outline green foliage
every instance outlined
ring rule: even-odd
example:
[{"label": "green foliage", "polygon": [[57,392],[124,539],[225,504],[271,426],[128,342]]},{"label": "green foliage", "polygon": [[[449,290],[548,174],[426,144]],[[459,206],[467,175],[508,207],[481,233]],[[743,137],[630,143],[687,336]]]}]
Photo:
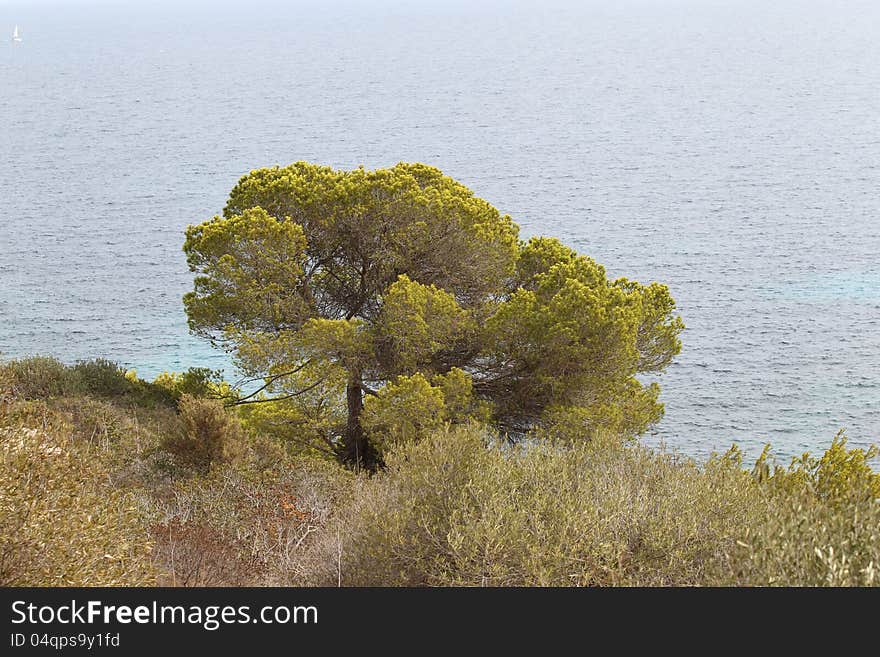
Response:
[{"label": "green foliage", "polygon": [[443,395],[445,420],[452,424],[460,424],[469,422],[486,423],[490,421],[492,414],[491,404],[485,400],[477,398],[474,390],[472,375],[458,368],[453,368],[445,374],[435,375],[432,379],[432,383],[441,390]]},{"label": "green foliage", "polygon": [[303,354],[336,366],[346,372],[364,369],[369,358],[372,345],[363,320],[358,318],[348,319],[311,318],[305,323],[298,336]]},{"label": "green foliage", "polygon": [[628,439],[632,439],[646,431],[662,418],[663,406],[658,400],[660,389],[656,382],[644,387],[635,377],[620,382],[609,397],[590,401],[582,400],[579,405],[560,406],[552,405],[545,410],[543,425],[533,430],[532,435],[541,438],[547,437],[567,441],[578,441],[597,433],[606,433]]},{"label": "green foliage", "polygon": [[222,331],[224,337],[232,337],[240,333],[300,325],[309,315],[308,301],[297,290],[297,284],[304,272],[306,243],[302,228],[293,222],[280,222],[258,207],[224,218],[216,217],[211,221],[187,229],[185,247],[188,264],[192,270],[202,274],[195,279],[194,291],[183,297],[192,330],[210,335],[213,328]]},{"label": "green foliage", "polygon": [[352,585],[808,585],[880,585],[880,505],[876,489],[878,476],[866,464],[875,451],[848,450],[838,438],[821,459],[806,457],[768,477],[765,456],[752,474],[743,469],[738,449],[710,459],[705,466],[596,433],[590,442],[504,446],[479,429],[465,427],[433,433],[418,443],[401,446],[387,457],[387,469],[360,486],[357,504],[343,512],[343,582]]},{"label": "green foliage", "polygon": [[123,396],[131,393],[137,389],[137,383],[127,378],[125,369],[116,363],[105,359],[96,359],[88,361],[78,361],[71,369],[73,376],[79,380],[81,384],[82,391],[87,394],[106,397]]},{"label": "green foliage", "polygon": [[242,428],[235,418],[227,413],[220,401],[198,398],[183,394],[178,405],[181,424],[181,430],[165,436],[161,444],[162,449],[172,454],[180,465],[202,472],[210,471],[211,465],[224,459],[226,451],[234,444],[243,440]]},{"label": "green foliage", "polygon": [[362,316],[375,309],[373,300],[403,273],[424,284],[431,284],[476,299],[499,288],[502,279],[510,273],[516,249],[517,227],[484,200],[476,198],[469,189],[427,165],[401,163],[389,169],[342,171],[301,162],[285,167],[256,170],[241,179],[232,191],[223,216],[241,215],[255,206],[303,228],[309,264],[314,271],[309,280],[312,296],[320,307],[317,314],[330,317],[333,306],[349,317]]},{"label": "green foliage", "polygon": [[426,373],[443,371],[444,365],[457,350],[467,350],[476,332],[476,327],[470,313],[459,305],[453,295],[433,285],[421,285],[403,274],[388,289],[382,300],[382,308],[374,329],[380,360],[388,373],[413,373],[420,369]]},{"label": "green foliage", "polygon": [[773,463],[769,444],[753,467],[753,476],[772,490],[787,492],[802,489],[827,504],[840,504],[850,500],[853,496],[870,500],[880,499],[880,475],[873,470],[869,462],[878,457],[878,450],[875,445],[868,449],[848,449],[845,433],[841,431],[835,436],[829,449],[819,458],[806,453],[795,459],[785,468]]},{"label": "green foliage", "polygon": [[79,361],[72,366],[68,366],[53,358],[37,356],[0,364],[0,396],[5,395],[19,399],[36,399],[87,394],[108,398],[119,398],[143,406],[153,406],[160,405],[173,406],[176,400],[166,389],[138,379],[133,371],[127,371],[116,363],[102,358],[86,361]]},{"label": "green foliage", "polygon": [[636,377],[637,373],[661,371],[681,349],[677,335],[684,329],[680,318],[673,316],[674,304],[665,286],[654,284],[644,286],[624,280],[608,281],[603,267],[552,239],[532,239],[521,250],[517,276],[520,285],[487,321],[487,343],[481,388],[496,402],[495,413],[501,425],[516,430],[534,429],[537,418],[546,426],[558,425],[560,413],[567,414],[567,423],[577,416],[581,436],[596,430],[609,430],[631,435],[639,434],[662,417],[657,385],[643,386]]},{"label": "green foliage", "polygon": [[418,441],[437,431],[447,424],[489,420],[490,410],[486,404],[474,399],[471,375],[455,367],[445,375],[436,375],[431,382],[420,373],[409,376],[401,376],[381,389],[378,394],[367,398],[362,419],[364,427],[379,450],[384,453],[397,446]]},{"label": "green foliage", "polygon": [[30,358],[15,360],[0,364],[0,396],[8,396],[21,399],[32,399],[57,396],[79,392],[80,383],[72,371],[66,366],[55,358],[36,356]]},{"label": "green foliage", "polygon": [[849,586],[880,585],[880,475],[871,468],[869,461],[879,455],[875,446],[867,450],[847,448],[846,438],[842,432],[835,437],[830,448],[820,458],[805,454],[786,467],[773,464],[768,446],[751,472],[767,497],[771,512],[749,526],[731,550],[729,569],[721,581],[726,584]]},{"label": "green foliage", "polygon": [[[249,411],[276,412],[284,403],[224,409],[218,400],[183,397],[180,414],[168,407],[131,404],[127,396],[98,395],[0,399],[0,580],[1,584],[225,585],[879,585],[880,505],[877,473],[870,468],[877,449],[850,449],[841,434],[820,458],[806,454],[785,467],[774,464],[769,451],[748,471],[737,448],[702,465],[595,429],[587,441],[576,438],[580,422],[557,426],[558,434],[516,444],[501,441],[471,420],[481,413],[469,373],[454,368],[444,375],[401,377],[368,398],[365,417],[378,417],[388,399],[431,408],[432,423],[405,425],[389,403],[383,436],[401,436],[383,455],[387,468],[371,476],[353,474],[325,461],[292,454],[290,439],[275,441],[274,434],[254,435],[259,422],[238,419]],[[181,448],[174,457],[162,447]]]},{"label": "green foliage", "polygon": [[443,426],[445,408],[443,392],[440,388],[432,386],[422,374],[417,373],[410,377],[402,376],[382,389],[378,396],[367,399],[362,422],[378,447],[384,451],[392,446],[416,440]]},{"label": "green foliage", "polygon": [[230,398],[234,395],[230,386],[222,380],[222,371],[199,367],[193,367],[181,373],[169,372],[163,372],[154,379],[152,384],[169,391],[177,401],[184,395],[195,397]]},{"label": "green foliage", "polygon": [[[642,385],[636,374],[661,372],[679,351],[682,325],[667,287],[656,283],[645,286],[625,279],[609,281],[602,266],[550,238],[519,242],[517,225],[462,185],[427,165],[401,163],[389,169],[342,171],[300,162],[287,167],[256,170],[239,180],[222,216],[188,229],[184,249],[195,278],[194,290],[183,299],[192,330],[231,349],[241,370],[264,384],[260,394],[247,403],[283,400],[292,424],[317,414],[314,402],[307,409],[289,400],[321,390],[321,408],[345,408],[345,421],[312,434],[315,448],[359,466],[363,457],[400,440],[409,441],[437,427],[445,415],[432,379],[458,369],[469,376],[468,404],[481,421],[489,408],[497,426],[517,436],[536,429],[553,432],[560,423],[583,429],[582,434],[603,430],[636,436],[659,419],[663,411],[656,384]],[[418,420],[392,417],[393,400],[426,414]],[[393,434],[381,437],[379,426]]]},{"label": "green foliage", "polygon": [[397,449],[388,458],[386,470],[363,485],[357,507],[345,518],[343,583],[363,585],[543,585],[673,585],[706,583],[708,575],[761,497],[751,479],[731,459],[717,459],[703,469],[689,462],[599,436],[564,448],[547,442],[525,447],[503,446],[473,427],[439,432],[417,444]]},{"label": "green foliage", "polygon": [[332,379],[328,381],[317,380],[303,387],[320,384],[306,392],[289,399],[278,400],[268,404],[260,403],[243,405],[237,408],[237,414],[243,424],[252,434],[270,437],[284,446],[289,453],[335,459],[340,429],[345,423],[345,409],[335,392],[343,383]]}]

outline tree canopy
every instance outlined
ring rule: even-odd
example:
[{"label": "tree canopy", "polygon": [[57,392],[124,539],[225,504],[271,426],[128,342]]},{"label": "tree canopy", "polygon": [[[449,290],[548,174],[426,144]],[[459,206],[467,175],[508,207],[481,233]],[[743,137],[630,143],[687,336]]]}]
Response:
[{"label": "tree canopy", "polygon": [[221,216],[188,228],[184,248],[196,283],[184,300],[191,330],[233,353],[237,366],[260,387],[236,400],[240,404],[260,404],[247,410],[286,431],[292,440],[356,466],[374,467],[393,444],[416,440],[440,423],[486,421],[515,437],[540,428],[574,425],[585,435],[599,427],[630,436],[642,432],[662,416],[658,385],[642,385],[637,374],[661,372],[680,350],[681,321],[666,285],[608,279],[603,267],[552,238],[519,239],[517,224],[464,186],[429,165],[401,163],[388,169],[342,171],[298,161],[294,165],[255,170],[238,181]]}]

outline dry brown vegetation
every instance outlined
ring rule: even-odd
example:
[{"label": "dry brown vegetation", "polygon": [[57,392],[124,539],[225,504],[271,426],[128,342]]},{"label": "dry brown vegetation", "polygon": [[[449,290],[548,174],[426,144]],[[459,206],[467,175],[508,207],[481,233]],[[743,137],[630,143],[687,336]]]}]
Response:
[{"label": "dry brown vegetation", "polygon": [[478,425],[443,429],[388,454],[385,469],[374,476],[356,475],[331,462],[298,455],[276,439],[261,437],[215,400],[177,394],[137,380],[101,361],[69,368],[51,359],[31,359],[0,365],[0,585],[489,585],[880,585],[880,479],[869,466],[874,453],[850,449],[838,438],[821,458],[803,458],[786,467],[775,466],[767,456],[746,470],[736,449],[703,463],[599,435],[589,441],[549,440],[516,447],[499,441]]}]

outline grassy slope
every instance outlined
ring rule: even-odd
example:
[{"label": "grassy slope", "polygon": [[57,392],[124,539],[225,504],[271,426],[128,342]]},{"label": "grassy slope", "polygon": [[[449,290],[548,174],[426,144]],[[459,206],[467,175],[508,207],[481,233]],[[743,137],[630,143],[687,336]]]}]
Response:
[{"label": "grassy slope", "polygon": [[394,453],[385,472],[371,478],[353,476],[332,463],[291,456],[278,444],[254,435],[214,401],[180,396],[125,376],[116,367],[100,361],[71,368],[45,358],[0,365],[0,585],[274,585],[278,584],[531,585],[880,584],[880,479],[867,467],[866,454],[836,441],[822,459],[807,460],[788,468],[772,468],[765,460],[747,472],[734,452],[703,464],[612,440],[519,450],[488,443],[485,431],[472,427],[454,428]]}]

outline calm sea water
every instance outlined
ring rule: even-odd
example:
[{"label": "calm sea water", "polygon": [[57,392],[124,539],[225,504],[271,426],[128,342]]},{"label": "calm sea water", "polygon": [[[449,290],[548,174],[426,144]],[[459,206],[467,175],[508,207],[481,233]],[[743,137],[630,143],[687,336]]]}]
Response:
[{"label": "calm sea water", "polygon": [[[256,0],[243,8],[148,3],[16,2],[0,3],[0,348],[6,357],[46,352],[70,360],[104,355],[136,368],[142,376],[194,366],[223,367],[225,358],[188,334],[180,298],[192,283],[181,252],[184,227],[218,213],[237,178],[252,168],[304,159],[340,167],[391,165],[401,160],[435,164],[514,217],[526,234],[553,234],[605,264],[612,274],[669,283],[688,326],[680,359],[661,379],[668,414],[650,438],[699,456],[738,441],[752,455],[769,439],[783,456],[821,449],[842,426],[857,445],[880,439],[880,2],[852,0],[617,0],[565,4],[402,3],[275,5]],[[25,40],[14,48],[10,37],[17,22]]]}]

